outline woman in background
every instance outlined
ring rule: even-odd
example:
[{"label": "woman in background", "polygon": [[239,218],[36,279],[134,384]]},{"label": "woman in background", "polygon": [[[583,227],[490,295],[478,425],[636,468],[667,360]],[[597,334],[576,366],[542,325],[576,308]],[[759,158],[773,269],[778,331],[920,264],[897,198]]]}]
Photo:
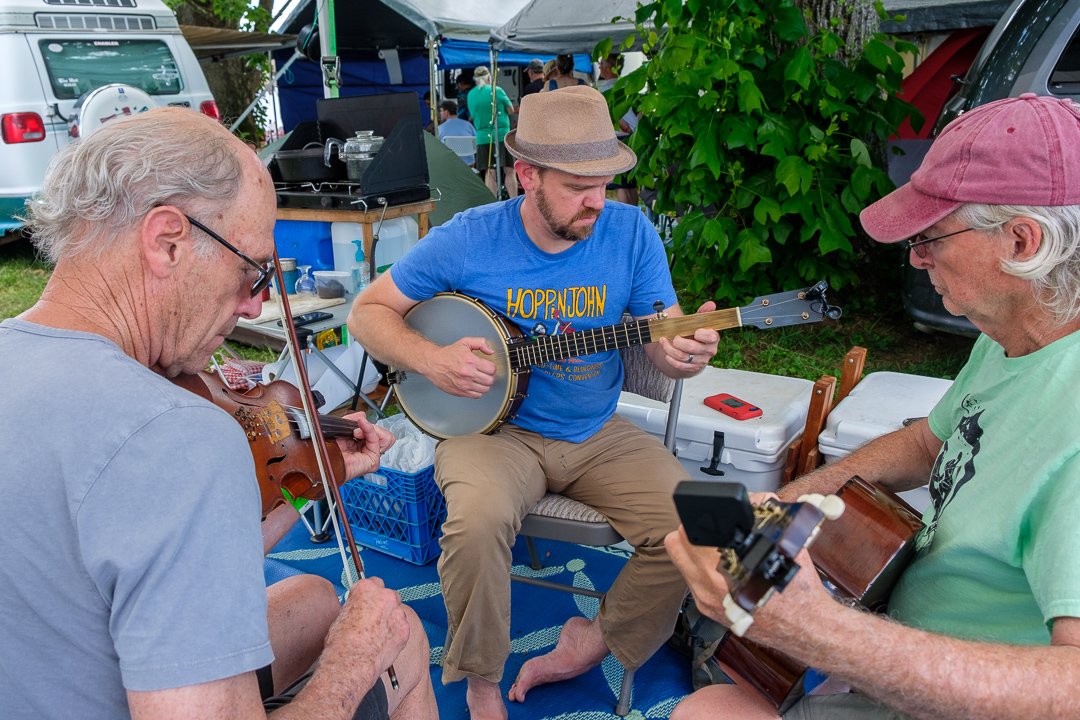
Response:
[{"label": "woman in background", "polygon": [[574,59],[572,54],[561,54],[556,56],[555,63],[555,73],[553,77],[547,81],[544,90],[550,91],[565,87],[586,84],[584,80],[574,76]]},{"label": "woman in background", "polygon": [[504,184],[508,197],[515,197],[518,193],[517,179],[512,160],[501,142],[510,129],[510,115],[516,113],[516,109],[503,89],[493,84],[489,69],[485,66],[478,66],[474,72],[475,88],[469,92],[467,103],[476,131],[477,143],[476,166],[487,186],[496,197],[500,197],[494,170],[496,149],[500,152]]}]

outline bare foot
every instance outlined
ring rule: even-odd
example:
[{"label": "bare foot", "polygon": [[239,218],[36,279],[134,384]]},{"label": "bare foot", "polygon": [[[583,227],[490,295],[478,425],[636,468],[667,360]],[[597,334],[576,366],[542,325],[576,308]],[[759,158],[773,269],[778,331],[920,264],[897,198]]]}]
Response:
[{"label": "bare foot", "polygon": [[535,686],[576,677],[597,665],[610,651],[603,639],[598,620],[591,621],[581,616],[570,618],[561,629],[559,639],[554,650],[544,655],[528,660],[522,667],[508,694],[508,699],[517,702],[523,702],[528,691]]},{"label": "bare foot", "polygon": [[467,703],[471,720],[507,720],[508,713],[500,693],[498,684],[476,676],[470,676],[467,681]]}]

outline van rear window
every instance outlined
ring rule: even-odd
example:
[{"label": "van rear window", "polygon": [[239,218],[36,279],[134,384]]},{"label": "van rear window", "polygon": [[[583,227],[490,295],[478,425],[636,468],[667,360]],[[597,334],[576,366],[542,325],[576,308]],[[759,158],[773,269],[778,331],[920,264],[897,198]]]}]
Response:
[{"label": "van rear window", "polygon": [[110,83],[122,83],[142,90],[151,95],[176,95],[184,88],[177,64],[166,43],[154,40],[129,40],[125,39],[79,40],[57,39],[40,41],[39,46],[55,96],[59,99],[76,99],[87,92]]}]

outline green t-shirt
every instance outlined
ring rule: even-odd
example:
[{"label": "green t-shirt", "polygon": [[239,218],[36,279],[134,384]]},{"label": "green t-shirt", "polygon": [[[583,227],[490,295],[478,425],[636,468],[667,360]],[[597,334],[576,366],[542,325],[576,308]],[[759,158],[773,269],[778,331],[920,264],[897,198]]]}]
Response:
[{"label": "green t-shirt", "polygon": [[[477,144],[490,144],[492,140],[492,98],[490,85],[482,86],[478,85],[471,90],[467,98],[467,102],[473,124],[476,130]],[[497,112],[497,119],[498,141],[501,142],[510,129],[509,113],[512,108],[512,104],[509,98],[501,87],[495,86],[495,101]]]},{"label": "green t-shirt", "polygon": [[984,335],[977,340],[969,360],[950,389],[929,415],[930,430],[945,441],[930,476],[931,505],[922,518],[927,525],[917,538],[918,556],[901,578],[890,600],[890,614],[906,624],[956,637],[1016,644],[1049,644],[1049,625],[1056,616],[1080,617],[1080,407],[1075,390],[1080,371],[1080,331],[1026,356],[1007,359],[1001,346]]}]

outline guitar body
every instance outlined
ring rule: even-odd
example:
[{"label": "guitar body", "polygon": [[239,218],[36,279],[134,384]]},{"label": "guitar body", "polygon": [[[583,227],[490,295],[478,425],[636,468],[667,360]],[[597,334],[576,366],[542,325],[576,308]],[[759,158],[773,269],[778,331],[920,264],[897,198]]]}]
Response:
[{"label": "guitar body", "polygon": [[[855,476],[837,492],[847,506],[842,516],[823,525],[809,552],[820,575],[836,596],[854,600],[872,610],[883,610],[893,586],[914,551],[913,538],[922,525],[919,515],[900,498]],[[738,684],[752,688],[783,713],[804,695],[803,680],[807,668],[781,653],[764,647],[728,632],[720,641],[714,656],[724,672]]]},{"label": "guitar body", "polygon": [[490,433],[512,418],[526,394],[530,367],[513,368],[506,350],[512,339],[523,337],[517,326],[479,301],[458,293],[439,293],[430,299],[412,307],[404,316],[407,325],[438,345],[449,345],[463,337],[484,337],[495,352],[494,356],[485,356],[496,364],[495,382],[491,389],[477,400],[446,394],[418,372],[400,373],[395,385],[398,400],[405,414],[424,432],[440,439],[474,433]]}]

